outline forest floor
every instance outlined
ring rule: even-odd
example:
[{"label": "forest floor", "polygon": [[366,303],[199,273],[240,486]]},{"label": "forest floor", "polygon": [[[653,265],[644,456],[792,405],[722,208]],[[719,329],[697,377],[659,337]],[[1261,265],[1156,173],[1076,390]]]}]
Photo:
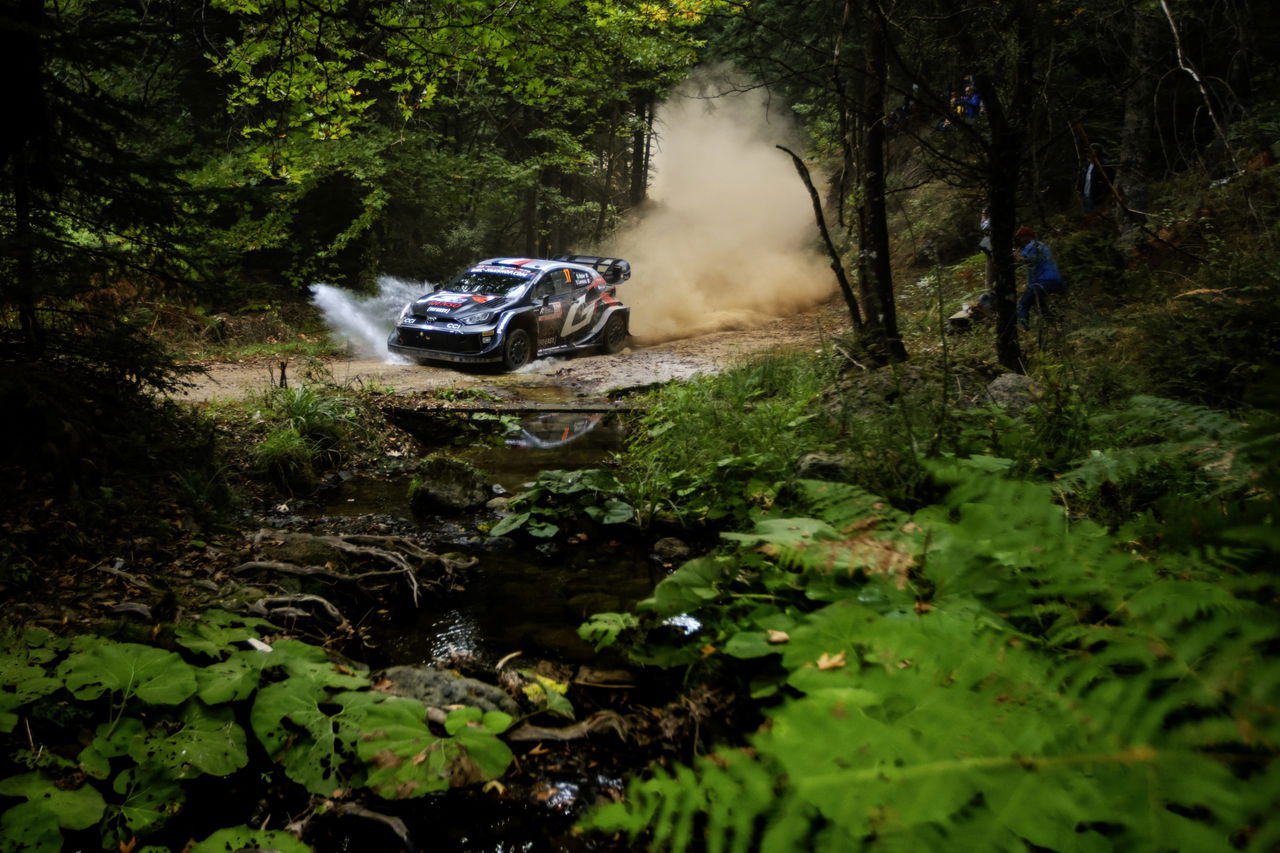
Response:
[{"label": "forest floor", "polygon": [[[849,329],[849,315],[838,296],[809,311],[777,319],[765,325],[718,332],[644,346],[633,345],[614,355],[587,354],[538,359],[515,373],[503,374],[489,368],[420,365],[361,358],[326,360],[322,365],[336,384],[410,396],[442,390],[483,389],[487,391],[506,391],[507,398],[536,400],[545,397],[545,388],[557,388],[561,397],[603,397],[611,390],[632,388],[719,372],[738,361],[770,350],[816,348]],[[280,382],[281,359],[206,365],[206,374],[190,378],[194,384],[176,397],[192,402],[237,399]],[[297,362],[285,365],[286,380],[295,383],[304,367]]]}]

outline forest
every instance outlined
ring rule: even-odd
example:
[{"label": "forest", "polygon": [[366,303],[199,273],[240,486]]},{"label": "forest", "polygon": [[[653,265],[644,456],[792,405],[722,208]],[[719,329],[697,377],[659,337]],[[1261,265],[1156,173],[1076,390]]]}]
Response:
[{"label": "forest", "polygon": [[[1275,527],[1280,465],[1280,22],[1261,0],[513,0],[305,0],[5,0],[0,27],[9,97],[0,141],[0,733],[0,851],[828,850],[1269,851],[1280,849],[1280,538]],[[355,355],[316,305],[320,287],[353,304],[376,304],[392,281],[424,287],[486,257],[548,258],[566,251],[631,257],[632,350],[754,334],[777,344],[677,378],[622,379],[628,353],[556,360],[547,374],[617,371],[608,391],[556,397],[576,419],[548,447],[607,423],[614,442],[590,456],[550,451],[505,480],[497,470],[520,428],[508,378],[484,371],[412,366],[438,382],[411,390],[338,376]],[[726,117],[740,101],[757,107],[756,147],[676,170],[677,114]],[[1066,285],[1033,301],[1022,245],[1050,249]],[[229,364],[270,377],[242,396],[194,396]],[[449,646],[440,619],[474,606],[471,646]],[[661,325],[679,300],[729,320]],[[377,510],[337,509],[360,483],[381,495]],[[633,235],[661,220],[670,227],[642,250]],[[702,197],[686,209],[666,193],[681,183]],[[772,254],[780,232],[798,235],[798,253]]]}]

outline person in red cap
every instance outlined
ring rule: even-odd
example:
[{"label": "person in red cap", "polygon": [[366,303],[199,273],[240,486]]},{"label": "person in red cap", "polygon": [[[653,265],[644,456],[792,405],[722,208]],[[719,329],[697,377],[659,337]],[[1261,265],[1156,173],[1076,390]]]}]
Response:
[{"label": "person in red cap", "polygon": [[1017,261],[1027,265],[1027,285],[1017,304],[1017,317],[1019,325],[1024,329],[1028,328],[1030,311],[1033,304],[1038,305],[1043,316],[1050,316],[1047,294],[1065,291],[1066,285],[1048,245],[1035,239],[1035,230],[1028,226],[1021,226],[1015,233],[1015,242],[1018,246],[1014,253]]}]

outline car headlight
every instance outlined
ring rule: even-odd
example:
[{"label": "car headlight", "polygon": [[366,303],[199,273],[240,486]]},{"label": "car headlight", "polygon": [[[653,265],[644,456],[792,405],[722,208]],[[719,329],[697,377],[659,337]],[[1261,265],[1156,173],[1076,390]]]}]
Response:
[{"label": "car headlight", "polygon": [[494,312],[483,312],[459,320],[462,325],[471,326],[485,324],[490,322],[494,316]]}]

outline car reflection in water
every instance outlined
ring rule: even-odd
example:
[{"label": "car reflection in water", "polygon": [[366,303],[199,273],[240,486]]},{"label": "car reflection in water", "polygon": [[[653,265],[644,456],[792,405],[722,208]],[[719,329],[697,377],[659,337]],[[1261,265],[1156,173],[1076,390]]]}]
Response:
[{"label": "car reflection in water", "polygon": [[589,433],[602,423],[604,415],[567,412],[549,412],[523,419],[520,425],[507,437],[506,442],[509,446],[526,448],[545,449],[563,446]]}]

